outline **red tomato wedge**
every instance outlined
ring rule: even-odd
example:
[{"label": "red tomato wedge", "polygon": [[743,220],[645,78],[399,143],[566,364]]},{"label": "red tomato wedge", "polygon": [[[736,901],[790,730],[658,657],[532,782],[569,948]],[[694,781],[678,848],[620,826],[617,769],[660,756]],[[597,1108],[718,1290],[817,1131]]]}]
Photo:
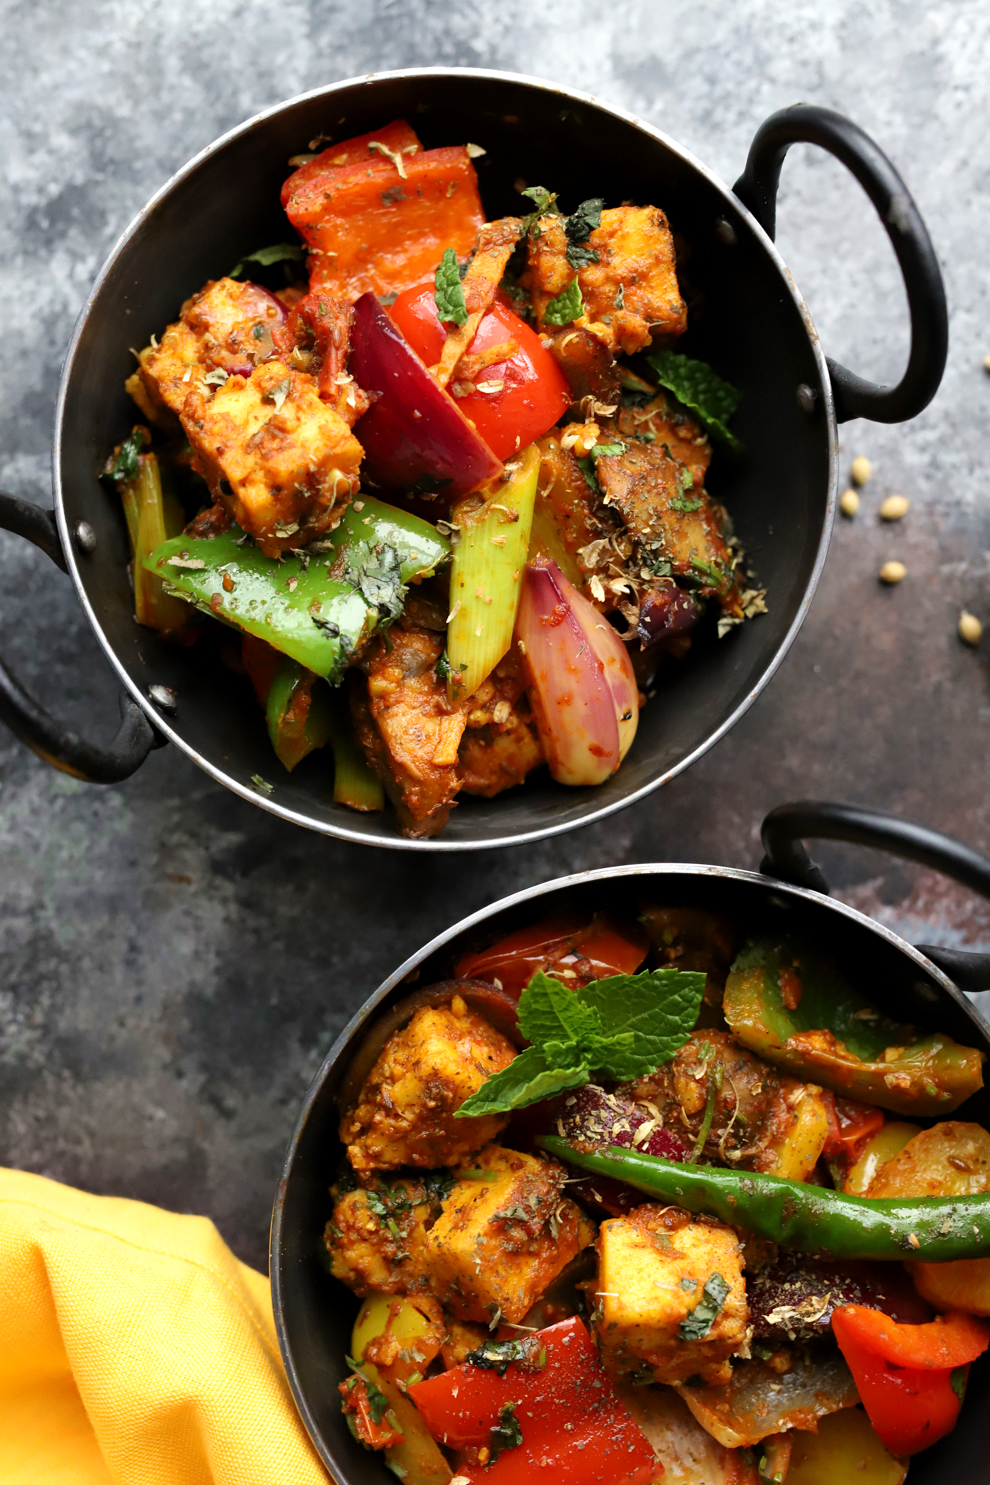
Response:
[{"label": "red tomato wedge", "polygon": [[648,936],[639,924],[620,922],[597,913],[590,924],[564,919],[546,920],[513,933],[485,950],[464,956],[457,962],[455,973],[458,977],[485,980],[498,979],[504,991],[517,997],[537,970],[554,971],[572,988],[617,974],[633,974],[642,965],[649,948]]},{"label": "red tomato wedge", "polygon": [[[456,398],[457,405],[501,460],[526,447],[553,427],[573,400],[562,372],[535,332],[512,310],[505,296],[498,294],[490,311],[483,317],[467,354],[474,356],[512,342],[516,348],[507,358],[487,366],[473,376],[474,385],[489,390],[476,390]],[[433,284],[409,289],[398,297],[388,311],[405,338],[428,367],[438,364],[447,334],[437,318]],[[455,374],[453,386],[461,386]]]},{"label": "red tomato wedge", "polygon": [[[652,1447],[614,1391],[584,1324],[576,1316],[537,1333],[536,1369],[512,1362],[501,1377],[496,1370],[465,1364],[409,1388],[409,1393],[437,1442],[456,1448],[486,1446],[503,1406],[512,1403],[523,1442],[504,1451],[488,1465],[464,1464],[457,1471],[471,1482],[488,1482],[492,1485],[531,1485],[534,1473],[539,1480],[567,1480],[569,1485],[649,1485],[659,1471]],[[539,1352],[545,1352],[545,1366],[539,1367]]]},{"label": "red tomato wedge", "polygon": [[444,506],[502,473],[502,465],[445,391],[440,388],[370,292],[355,303],[350,370],[360,387],[371,396],[372,405],[355,426],[354,432],[365,451],[364,469],[377,486],[390,490],[411,490],[442,493]]}]

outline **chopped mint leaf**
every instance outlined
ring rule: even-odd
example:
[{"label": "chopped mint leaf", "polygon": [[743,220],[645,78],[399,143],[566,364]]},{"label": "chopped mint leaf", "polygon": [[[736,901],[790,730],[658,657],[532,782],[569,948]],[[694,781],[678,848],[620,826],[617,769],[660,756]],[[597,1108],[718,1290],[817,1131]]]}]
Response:
[{"label": "chopped mint leaf", "polygon": [[597,494],[601,493],[596,471],[594,458],[590,455],[575,460],[587,484],[592,491]]},{"label": "chopped mint leaf", "polygon": [[521,1108],[584,1084],[590,1079],[590,1069],[583,1065],[568,1069],[550,1067],[541,1049],[530,1047],[518,1053],[507,1067],[489,1077],[457,1110],[455,1117],[469,1117]]},{"label": "chopped mint leaf", "polygon": [[680,1323],[679,1330],[680,1339],[687,1341],[701,1340],[707,1337],[730,1292],[730,1286],[719,1273],[713,1273],[704,1286],[702,1298],[685,1320]]},{"label": "chopped mint leaf", "polygon": [[547,325],[560,326],[569,324],[584,313],[584,306],[577,277],[562,292],[549,302],[543,314],[543,323]]},{"label": "chopped mint leaf", "polygon": [[702,503],[701,499],[697,497],[692,500],[683,496],[678,496],[672,498],[669,502],[670,509],[682,512],[694,512],[701,508]]},{"label": "chopped mint leaf", "polygon": [[266,267],[282,261],[300,261],[304,255],[301,247],[296,244],[278,243],[258,250],[246,256],[229,272],[228,277],[236,279],[242,276],[246,265],[250,263],[255,263]]},{"label": "chopped mint leaf", "polygon": [[[452,679],[458,679],[457,673],[451,664],[446,650],[444,650],[438,659],[434,668],[437,677],[441,682],[446,682]],[[462,672],[468,668],[463,662],[456,670]]]},{"label": "chopped mint leaf", "polygon": [[592,450],[592,457],[596,459],[603,457],[622,455],[625,451],[625,444],[619,441],[596,444]]},{"label": "chopped mint leaf", "polygon": [[645,357],[663,385],[686,407],[693,411],[706,429],[738,452],[744,447],[725,425],[737,410],[742,394],[718,375],[707,363],[669,350],[658,350]]},{"label": "chopped mint leaf", "polygon": [[523,1443],[523,1434],[518,1420],[515,1416],[515,1403],[509,1402],[501,1407],[497,1424],[492,1427],[489,1434],[489,1443],[492,1464],[504,1451],[518,1447]]},{"label": "chopped mint leaf", "polygon": [[566,258],[569,264],[576,269],[599,261],[598,253],[593,249],[585,246],[592,231],[599,227],[604,203],[603,198],[592,198],[580,204],[575,211],[565,221],[565,231],[568,243],[566,251]]},{"label": "chopped mint leaf", "polygon": [[457,258],[453,249],[447,248],[435,275],[435,300],[438,316],[441,322],[463,325],[467,322],[468,316]]}]

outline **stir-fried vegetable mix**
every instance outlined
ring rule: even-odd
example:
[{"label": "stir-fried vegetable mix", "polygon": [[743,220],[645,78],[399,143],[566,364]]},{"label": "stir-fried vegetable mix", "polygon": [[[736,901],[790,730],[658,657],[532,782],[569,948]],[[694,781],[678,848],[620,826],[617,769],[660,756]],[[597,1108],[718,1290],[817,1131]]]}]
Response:
[{"label": "stir-fried vegetable mix", "polygon": [[946,1117],[982,1086],[982,1052],[888,1019],[854,983],[853,966],[838,966],[811,943],[759,933],[700,909],[643,904],[635,921],[559,919],[537,923],[463,957],[443,983],[418,990],[364,1034],[342,1086],[340,1131],[347,1157],[331,1189],[334,1206],[324,1234],[333,1275],[363,1299],[340,1396],[352,1432],[410,1484],[518,1485],[546,1469],[582,1485],[655,1485],[665,1475],[687,1485],[861,1479],[865,1485],[900,1485],[911,1457],[951,1431],[963,1404],[969,1367],[990,1346],[990,1133],[978,1124]]},{"label": "stir-fried vegetable mix", "polygon": [[723,509],[704,488],[714,438],[730,461],[742,446],[728,427],[740,394],[709,366],[678,348],[688,324],[671,227],[659,206],[594,198],[563,204],[544,186],[522,188],[518,215],[487,221],[477,178],[486,150],[474,144],[426,148],[405,120],[292,159],[282,193],[287,239],[266,248],[247,243],[240,263],[190,296],[176,321],[151,338],[126,386],[145,419],[109,458],[105,473],[123,501],[131,541],[136,619],[185,645],[214,646],[224,663],[254,685],[279,762],[288,771],[329,743],[335,755],[335,799],[358,809],[380,809],[387,794],[408,836],[441,831],[460,793],[492,798],[544,764],[562,785],[600,784],[622,764],[660,665],[684,658],[702,621],[720,637],[766,608]]}]

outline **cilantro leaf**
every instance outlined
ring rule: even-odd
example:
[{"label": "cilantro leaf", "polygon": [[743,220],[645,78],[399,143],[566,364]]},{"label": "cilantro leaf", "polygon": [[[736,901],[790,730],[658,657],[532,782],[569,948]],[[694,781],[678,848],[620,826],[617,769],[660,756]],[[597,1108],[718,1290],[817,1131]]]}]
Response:
[{"label": "cilantro leaf", "polygon": [[103,472],[104,477],[120,483],[131,483],[137,479],[139,472],[139,457],[147,441],[145,430],[137,426],[132,432],[120,445],[115,456],[112,456]]},{"label": "cilantro leaf", "polygon": [[456,671],[449,659],[446,648],[439,657],[433,669],[439,681],[446,682],[453,679],[456,683],[460,678],[460,672],[467,670],[467,665],[462,663]]},{"label": "cilantro leaf", "polygon": [[599,1014],[603,1039],[614,1038],[620,1033],[632,1034],[632,1042],[627,1051],[618,1045],[612,1048],[606,1061],[594,1062],[592,1066],[618,1081],[641,1076],[668,1061],[685,1044],[697,1020],[705,983],[705,973],[664,968],[633,975],[618,975],[593,982],[576,993],[583,1002]]},{"label": "cilantro leaf", "polygon": [[587,485],[595,494],[601,494],[601,489],[597,477],[595,462],[593,456],[589,455],[584,457],[577,458],[576,462]]},{"label": "cilantro leaf", "polygon": [[604,198],[592,198],[582,202],[567,219],[565,225],[565,231],[569,242],[575,245],[587,242],[591,232],[600,226],[602,210],[604,206]]},{"label": "cilantro leaf", "polygon": [[566,258],[568,263],[576,269],[599,261],[599,254],[593,249],[585,246],[591,232],[600,226],[601,214],[604,203],[603,198],[592,198],[580,204],[565,221],[565,231],[567,239]]},{"label": "cilantro leaf", "polygon": [[480,1116],[524,1107],[586,1083],[590,1077],[590,1069],[584,1064],[568,1069],[551,1067],[540,1047],[532,1046],[518,1053],[507,1067],[492,1075],[457,1109],[455,1117]]},{"label": "cilantro leaf", "polygon": [[467,322],[468,316],[456,253],[449,247],[444,253],[435,275],[435,300],[438,317],[441,322],[463,325]]},{"label": "cilantro leaf", "polygon": [[688,1341],[700,1340],[707,1337],[730,1292],[731,1287],[717,1271],[711,1275],[704,1286],[703,1297],[679,1327],[680,1340]]},{"label": "cilantro leaf", "polygon": [[490,1428],[489,1441],[492,1464],[504,1451],[518,1447],[523,1444],[523,1434],[518,1420],[515,1415],[516,1403],[508,1402],[503,1405],[500,1411],[497,1423]]},{"label": "cilantro leaf", "polygon": [[570,323],[586,312],[577,278],[575,278],[562,292],[549,302],[543,314],[543,324],[562,326]]},{"label": "cilantro leaf", "polygon": [[258,250],[246,256],[228,273],[228,277],[236,279],[242,276],[247,263],[255,263],[266,267],[282,261],[300,261],[304,255],[301,247],[296,244],[278,243]]},{"label": "cilantro leaf", "polygon": [[742,442],[725,426],[738,407],[742,394],[729,383],[720,378],[707,363],[669,350],[658,350],[645,357],[663,385],[686,407],[693,411],[707,430],[738,452],[743,448]]}]

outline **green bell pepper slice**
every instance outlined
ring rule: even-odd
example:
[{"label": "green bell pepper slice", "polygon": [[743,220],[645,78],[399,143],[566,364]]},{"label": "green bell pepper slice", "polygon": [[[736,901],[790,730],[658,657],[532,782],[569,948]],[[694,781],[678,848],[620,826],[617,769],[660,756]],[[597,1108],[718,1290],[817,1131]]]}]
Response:
[{"label": "green bell pepper slice", "polygon": [[818,1083],[840,1094],[907,1116],[945,1116],[983,1086],[981,1051],[961,1045],[941,1033],[917,1037],[910,1028],[881,1015],[844,977],[796,940],[758,937],[751,939],[735,959],[727,979],[722,1013],[736,1039],[756,1054],[801,1079]]},{"label": "green bell pepper slice", "polygon": [[414,515],[365,496],[348,507],[340,523],[325,541],[278,560],[266,557],[235,527],[216,537],[179,536],[158,546],[144,561],[144,566],[161,578],[166,589],[222,621],[259,637],[330,683],[338,684],[351,658],[383,622],[388,623],[401,612],[407,582],[431,576],[448,558],[451,545],[432,525]]},{"label": "green bell pepper slice", "polygon": [[332,736],[332,724],[330,716],[331,698],[326,688],[315,675],[285,655],[280,660],[269,690],[266,705],[266,720],[270,739],[276,755],[290,772],[311,752],[325,746]]}]

